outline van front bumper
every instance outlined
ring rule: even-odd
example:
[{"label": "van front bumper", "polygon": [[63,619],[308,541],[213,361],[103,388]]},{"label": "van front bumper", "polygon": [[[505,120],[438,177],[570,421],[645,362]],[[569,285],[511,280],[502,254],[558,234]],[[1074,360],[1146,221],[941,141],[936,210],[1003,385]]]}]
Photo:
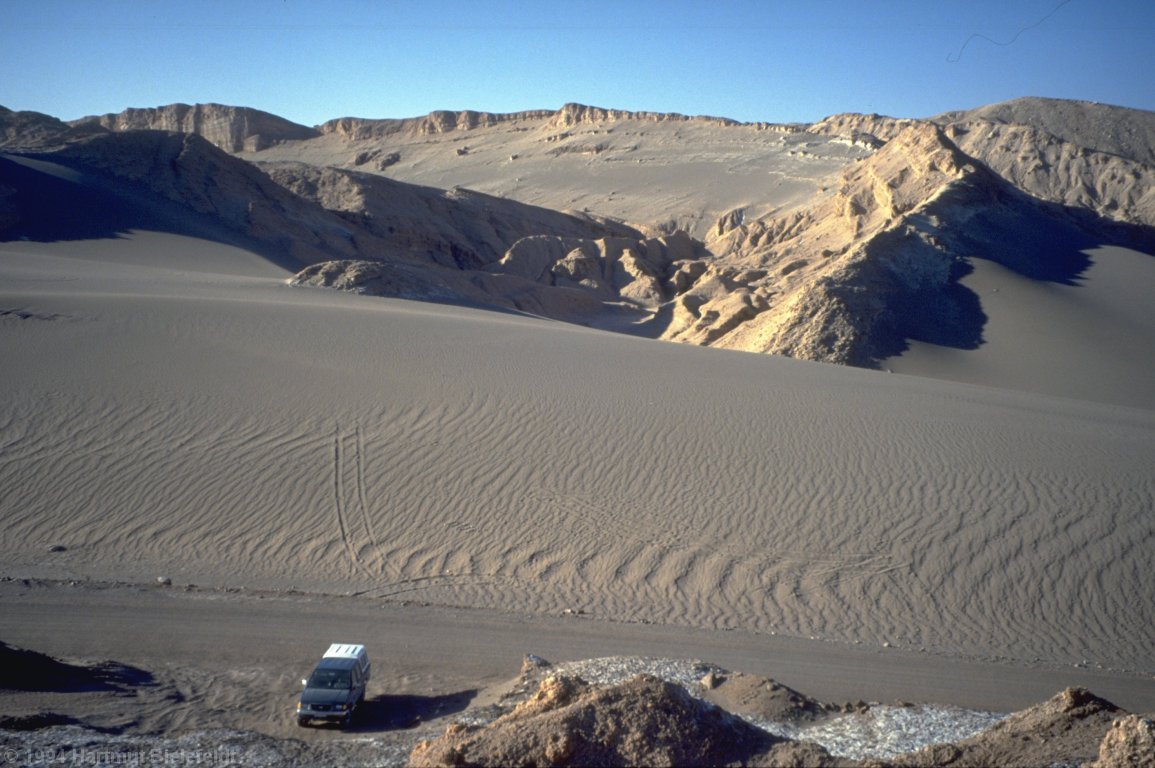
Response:
[{"label": "van front bumper", "polygon": [[300,724],[309,721],[332,722],[342,722],[348,720],[354,708],[347,704],[320,704],[304,705],[298,704],[296,711],[296,716]]}]

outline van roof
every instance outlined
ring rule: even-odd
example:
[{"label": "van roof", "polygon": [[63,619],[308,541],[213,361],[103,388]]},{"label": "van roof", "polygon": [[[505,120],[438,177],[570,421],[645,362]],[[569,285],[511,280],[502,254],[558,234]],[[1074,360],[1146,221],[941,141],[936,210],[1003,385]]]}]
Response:
[{"label": "van roof", "polygon": [[366,655],[364,646],[360,644],[332,643],[324,654],[324,658],[360,658]]},{"label": "van roof", "polygon": [[316,665],[315,670],[325,669],[340,670],[350,670],[357,666],[357,661],[353,658],[323,657],[320,662]]}]

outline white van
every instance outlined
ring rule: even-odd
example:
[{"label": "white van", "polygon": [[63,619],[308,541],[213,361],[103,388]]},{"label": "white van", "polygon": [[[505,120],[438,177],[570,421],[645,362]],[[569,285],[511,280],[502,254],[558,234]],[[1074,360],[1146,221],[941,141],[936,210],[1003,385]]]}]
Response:
[{"label": "white van", "polygon": [[330,645],[310,676],[302,682],[305,687],[297,704],[296,713],[298,725],[304,726],[312,721],[331,722],[348,725],[351,721],[357,706],[363,702],[367,685],[371,675],[371,665],[365,647],[359,644],[334,643]]}]

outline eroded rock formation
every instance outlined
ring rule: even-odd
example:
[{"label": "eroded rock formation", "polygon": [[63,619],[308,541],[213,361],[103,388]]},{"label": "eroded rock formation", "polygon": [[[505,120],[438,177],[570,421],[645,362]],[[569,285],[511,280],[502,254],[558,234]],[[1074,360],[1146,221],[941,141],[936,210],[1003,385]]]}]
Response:
[{"label": "eroded rock formation", "polygon": [[156,130],[196,134],[227,152],[258,151],[283,141],[309,139],[320,135],[317,130],[293,123],[277,116],[255,109],[214,104],[187,105],[178,103],[155,108],[131,108],[122,112],[84,118],[72,123],[78,125],[94,123],[110,131]]}]

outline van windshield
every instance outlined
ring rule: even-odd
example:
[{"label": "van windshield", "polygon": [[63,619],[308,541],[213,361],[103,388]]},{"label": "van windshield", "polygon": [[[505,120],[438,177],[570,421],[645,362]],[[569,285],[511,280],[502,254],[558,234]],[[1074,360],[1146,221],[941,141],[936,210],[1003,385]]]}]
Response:
[{"label": "van windshield", "polygon": [[307,687],[311,688],[334,689],[351,689],[351,673],[346,670],[320,669],[315,669],[308,681]]}]

